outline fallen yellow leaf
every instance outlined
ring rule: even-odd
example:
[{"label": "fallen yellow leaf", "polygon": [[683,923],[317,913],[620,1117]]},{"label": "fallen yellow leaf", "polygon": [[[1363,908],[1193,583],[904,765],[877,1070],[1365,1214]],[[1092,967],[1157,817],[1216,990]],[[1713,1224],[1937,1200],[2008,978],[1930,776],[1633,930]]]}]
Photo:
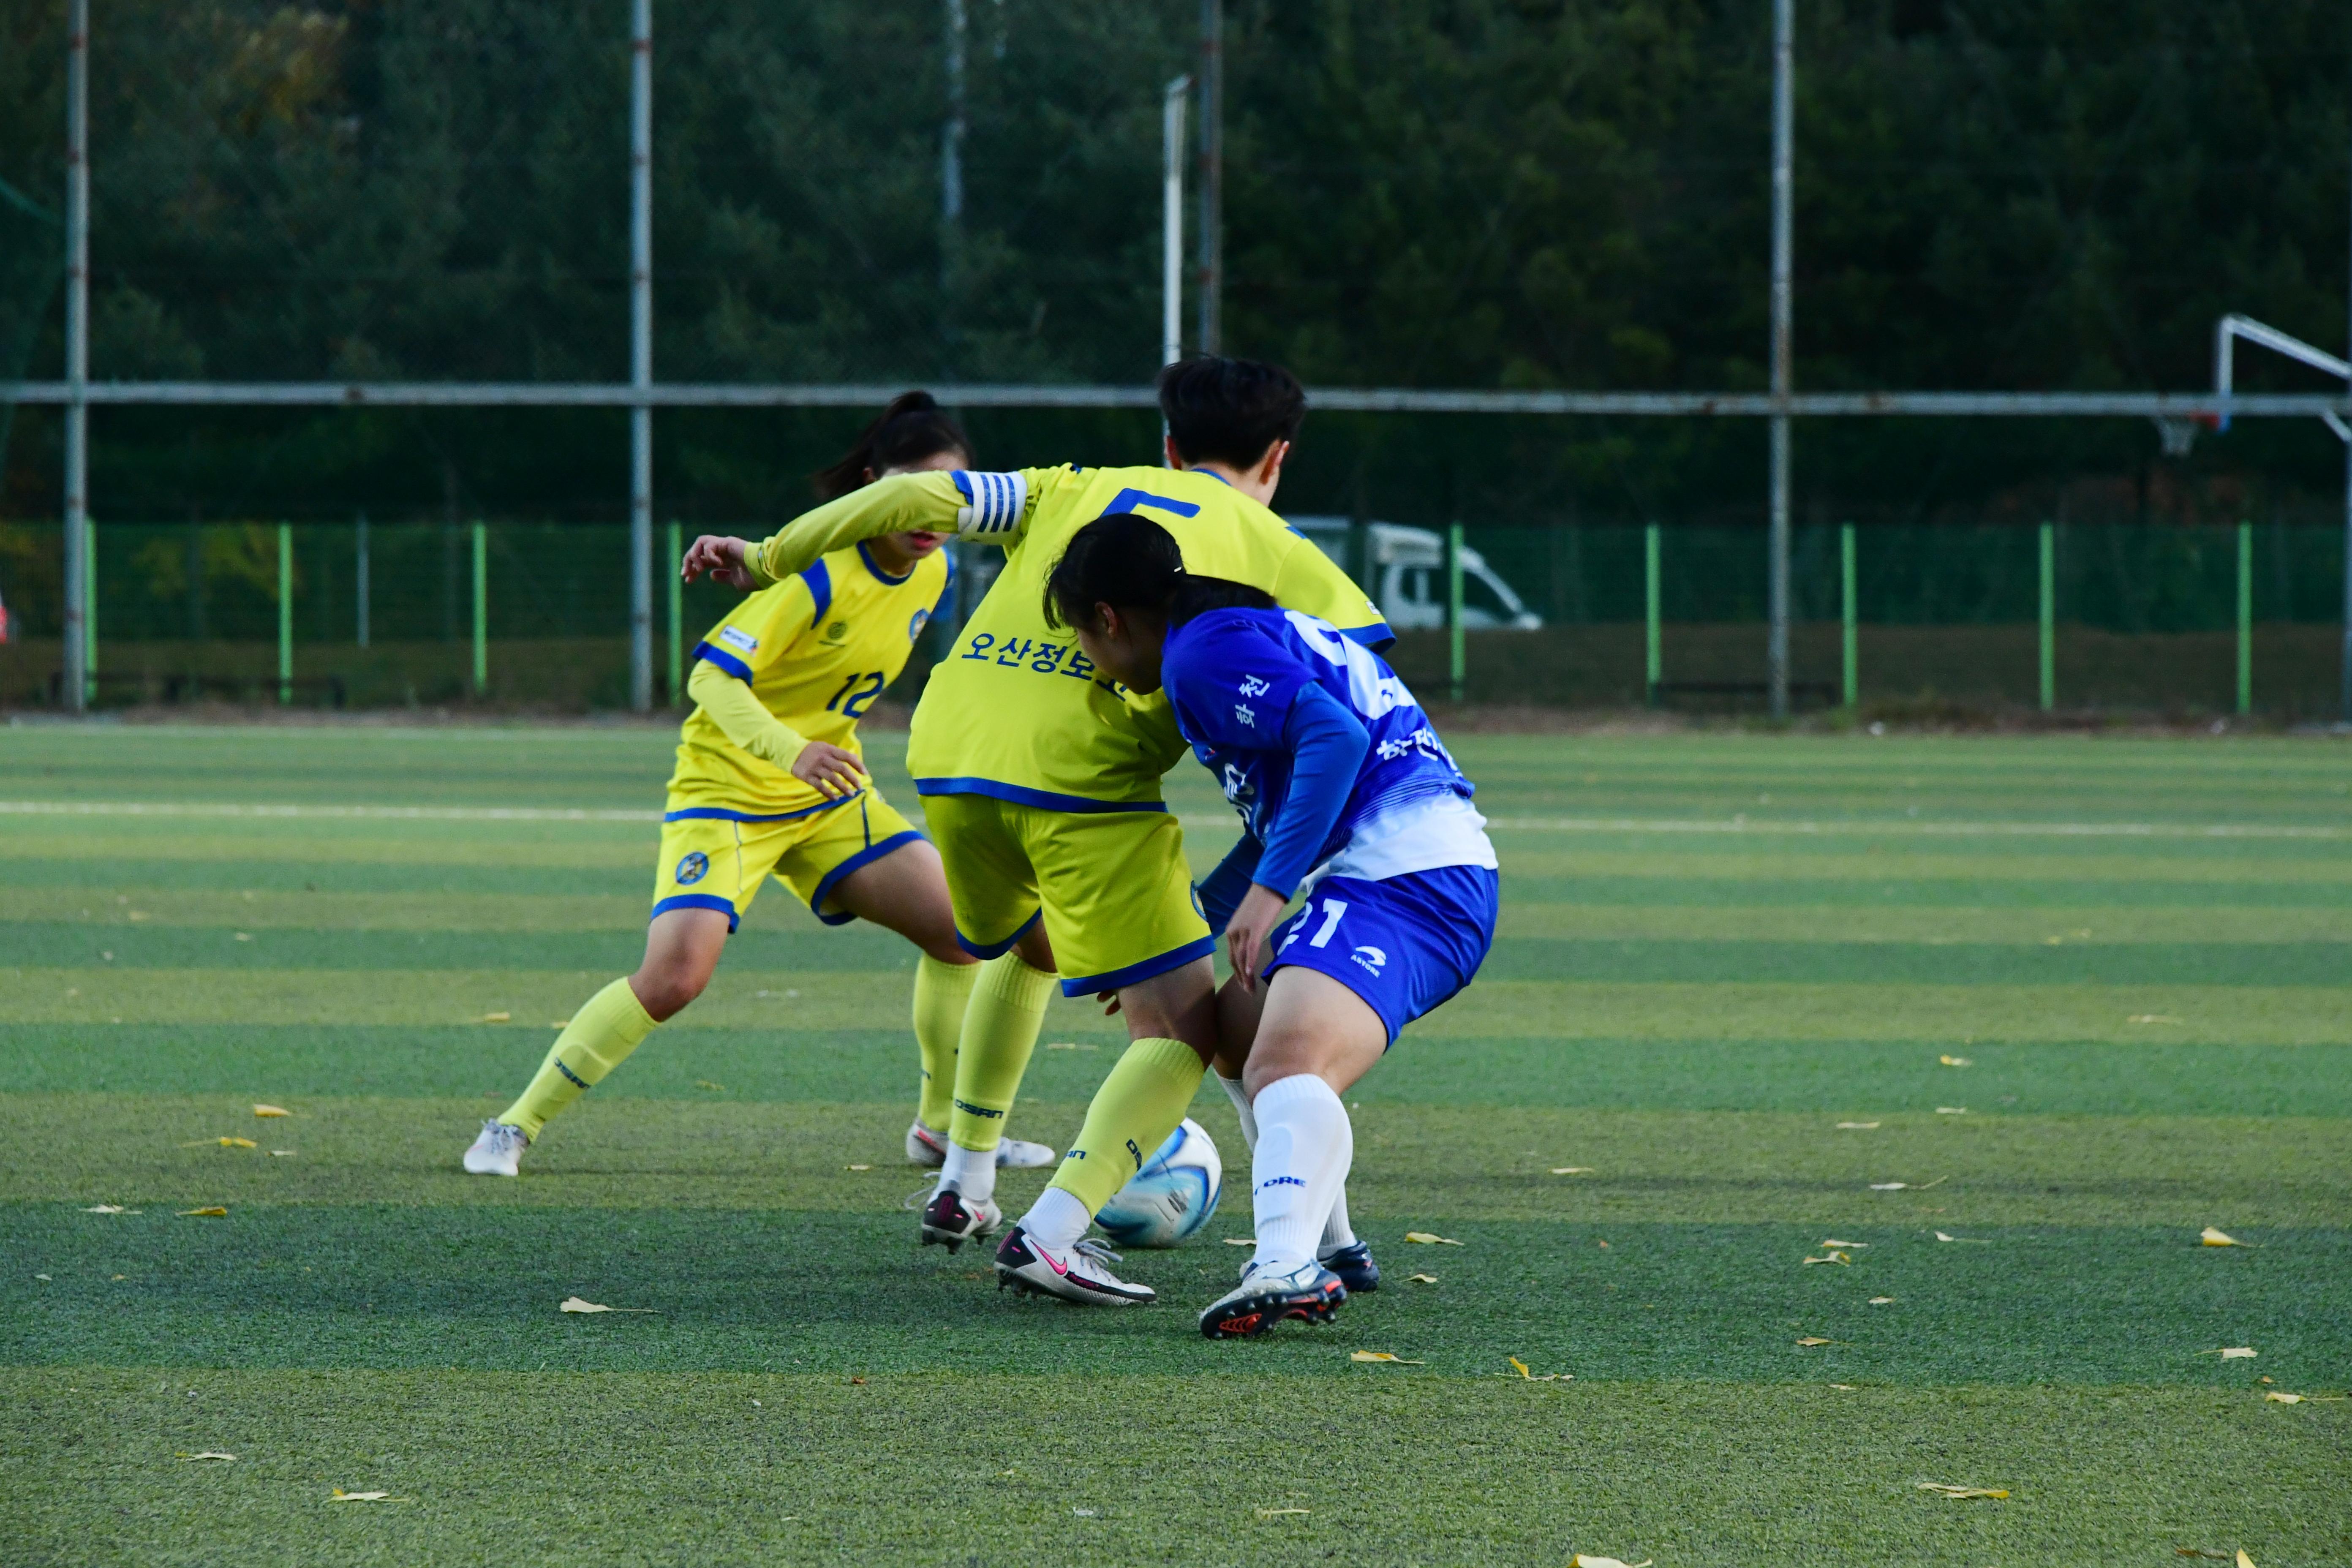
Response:
[{"label": "fallen yellow leaf", "polygon": [[511,1013],[505,1011],[494,1011],[484,1014],[480,1021],[488,1023],[502,1023],[511,1021]]},{"label": "fallen yellow leaf", "polygon": [[1409,1243],[1460,1246],[1464,1244],[1456,1240],[1428,1232],[1410,1231],[1405,1234],[1404,1239]]},{"label": "fallen yellow leaf", "polygon": [[566,1298],[560,1305],[559,1310],[565,1313],[579,1313],[583,1314],[614,1312],[652,1313],[657,1315],[656,1310],[619,1308],[591,1302],[576,1296]]},{"label": "fallen yellow leaf", "polygon": [[1531,1372],[1528,1365],[1515,1356],[1508,1358],[1510,1365],[1517,1370],[1523,1379],[1532,1378]]},{"label": "fallen yellow leaf", "polygon": [[1079,1048],[1076,1042],[1063,1041],[1047,1043],[1043,1048],[1049,1050],[1070,1050],[1074,1051]]},{"label": "fallen yellow leaf", "polygon": [[254,1116],[264,1119],[287,1117],[292,1114],[288,1110],[273,1105],[257,1103],[253,1105],[252,1110]]},{"label": "fallen yellow leaf", "polygon": [[2007,1489],[1967,1487],[1930,1482],[1921,1482],[1916,1484],[1919,1489],[1950,1499],[1980,1499],[2005,1500],[2011,1495]]},{"label": "fallen yellow leaf", "polygon": [[1615,1559],[1602,1556],[1578,1553],[1571,1556],[1570,1563],[1571,1568],[1649,1568],[1653,1560],[1645,1560],[1640,1564],[1628,1564]]},{"label": "fallen yellow leaf", "polygon": [[1884,1296],[1870,1298],[1867,1304],[1873,1305],[1888,1304],[1893,1304],[1896,1299],[1891,1297]]},{"label": "fallen yellow leaf", "polygon": [[1794,1342],[1801,1347],[1816,1347],[1839,1342],[1830,1339],[1815,1336],[1801,1337]]},{"label": "fallen yellow leaf", "polygon": [[2265,1392],[2263,1395],[2264,1401],[2290,1405],[2304,1403],[2305,1395],[2273,1390]]},{"label": "fallen yellow leaf", "polygon": [[2237,1551],[2236,1555],[2235,1568],[2255,1568],[2255,1564],[2246,1551],[2242,1548]]},{"label": "fallen yellow leaf", "polygon": [[332,1503],[388,1500],[390,1494],[386,1491],[378,1490],[346,1492],[337,1487],[327,1500]]},{"label": "fallen yellow leaf", "polygon": [[257,1145],[252,1140],[233,1136],[224,1136],[216,1138],[194,1140],[184,1142],[179,1146],[185,1148],[208,1146],[254,1148]]},{"label": "fallen yellow leaf", "polygon": [[235,1454],[223,1451],[205,1451],[192,1454],[184,1454],[177,1457],[187,1462],[208,1461],[235,1461],[238,1458]]},{"label": "fallen yellow leaf", "polygon": [[1266,1518],[1311,1514],[1311,1510],[1301,1507],[1290,1507],[1286,1508],[1262,1508],[1255,1510],[1258,1517]]},{"label": "fallen yellow leaf", "polygon": [[1883,1125],[1877,1121],[1843,1121],[1836,1124],[1837,1130],[1874,1130]]},{"label": "fallen yellow leaf", "polygon": [[1594,1173],[1595,1168],[1588,1167],[1551,1167],[1550,1173],[1557,1174]]},{"label": "fallen yellow leaf", "polygon": [[1843,1391],[1856,1391],[1859,1385],[1854,1385],[1834,1383],[1826,1385],[1832,1389]]},{"label": "fallen yellow leaf", "polygon": [[1351,1352],[1350,1362],[1364,1363],[1380,1363],[1402,1364],[1426,1364],[1420,1361],[1408,1361],[1391,1352],[1364,1351]]},{"label": "fallen yellow leaf", "polygon": [[1850,1265],[1852,1260],[1844,1251],[1833,1250],[1822,1257],[1806,1257],[1801,1261],[1806,1265],[1825,1264]]},{"label": "fallen yellow leaf", "polygon": [[2208,1247],[2251,1247],[2254,1245],[2239,1241],[2215,1227],[2208,1226],[2200,1233],[2201,1244]]},{"label": "fallen yellow leaf", "polygon": [[1408,1277],[1410,1282],[1427,1284],[1434,1284],[1438,1282],[1437,1277],[1424,1273],[1417,1273]]},{"label": "fallen yellow leaf", "polygon": [[82,1212],[105,1215],[138,1214],[142,1211],[127,1208],[121,1205],[101,1204],[85,1208]]},{"label": "fallen yellow leaf", "polygon": [[845,1167],[847,1171],[859,1172],[870,1171],[874,1167],[869,1163],[852,1163]]},{"label": "fallen yellow leaf", "polygon": [[571,1018],[550,1021],[548,1026],[551,1028],[562,1029],[568,1027],[572,1021]]},{"label": "fallen yellow leaf", "polygon": [[1833,1238],[1826,1238],[1819,1244],[1825,1248],[1853,1248],[1856,1249],[1867,1247],[1870,1244],[1861,1243]]},{"label": "fallen yellow leaf", "polygon": [[228,1212],[226,1206],[208,1206],[176,1212],[182,1216],[208,1217],[226,1217]]},{"label": "fallen yellow leaf", "polygon": [[1972,1058],[1948,1054],[1944,1054],[1938,1057],[1941,1065],[1957,1068],[1966,1068],[1973,1065]]},{"label": "fallen yellow leaf", "polygon": [[2229,1347],[2199,1352],[2215,1354],[2224,1360],[2236,1359],[2254,1359],[2258,1352],[2251,1347]]}]

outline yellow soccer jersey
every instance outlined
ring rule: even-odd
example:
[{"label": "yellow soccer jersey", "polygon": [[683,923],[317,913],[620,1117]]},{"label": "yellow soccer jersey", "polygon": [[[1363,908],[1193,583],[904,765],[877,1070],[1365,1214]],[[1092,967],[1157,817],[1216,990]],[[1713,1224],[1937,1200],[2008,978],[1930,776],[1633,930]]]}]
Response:
[{"label": "yellow soccer jersey", "polygon": [[[901,670],[914,641],[945,600],[954,574],[946,551],[934,551],[900,578],[886,574],[862,542],[825,555],[803,571],[751,595],[695,648],[693,657],[749,685],[761,704],[802,736],[860,752],[856,722]],[[669,788],[671,807],[749,821],[789,816],[827,805],[827,798],[789,772],[737,746],[699,706],[685,720]]]},{"label": "yellow soccer jersey", "polygon": [[1381,645],[1391,636],[1375,605],[1319,548],[1211,472],[1139,467],[1088,469],[1066,466],[1003,473],[930,472],[887,478],[803,517],[754,552],[754,569],[770,577],[791,568],[794,556],[852,539],[907,529],[945,529],[1008,549],[1004,569],[929,681],[914,719],[908,762],[920,795],[980,794],[1034,806],[1079,811],[1158,807],[1160,776],[1186,752],[1164,696],[1135,697],[1098,675],[1068,632],[1048,630],[1041,608],[1045,581],[1073,532],[1097,517],[1127,510],[1152,518],[1177,538],[1189,571],[1257,586],[1285,606],[1323,617],[1357,639]]}]

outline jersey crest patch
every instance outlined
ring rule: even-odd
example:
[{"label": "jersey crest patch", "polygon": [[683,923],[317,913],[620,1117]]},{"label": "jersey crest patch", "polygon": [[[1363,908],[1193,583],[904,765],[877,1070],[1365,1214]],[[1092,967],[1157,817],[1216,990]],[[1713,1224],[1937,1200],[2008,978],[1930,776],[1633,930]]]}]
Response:
[{"label": "jersey crest patch", "polygon": [[718,636],[719,640],[740,652],[747,655],[755,654],[759,647],[759,640],[739,626],[725,624],[718,628]]},{"label": "jersey crest patch", "polygon": [[908,625],[908,635],[910,643],[919,637],[930,616],[928,610],[919,609],[913,613]]},{"label": "jersey crest patch", "polygon": [[826,626],[820,639],[826,644],[840,644],[844,639],[848,630],[847,622],[837,619]]}]

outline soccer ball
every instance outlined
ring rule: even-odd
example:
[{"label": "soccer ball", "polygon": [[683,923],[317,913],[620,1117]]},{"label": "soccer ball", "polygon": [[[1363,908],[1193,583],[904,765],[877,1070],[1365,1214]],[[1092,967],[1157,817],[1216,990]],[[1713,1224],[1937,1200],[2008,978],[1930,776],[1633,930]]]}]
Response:
[{"label": "soccer ball", "polygon": [[1214,1214],[1222,1190],[1222,1161],[1210,1134],[1188,1118],[1144,1163],[1139,1172],[1096,1216],[1096,1224],[1118,1245],[1138,1247],[1171,1247],[1198,1232]]}]

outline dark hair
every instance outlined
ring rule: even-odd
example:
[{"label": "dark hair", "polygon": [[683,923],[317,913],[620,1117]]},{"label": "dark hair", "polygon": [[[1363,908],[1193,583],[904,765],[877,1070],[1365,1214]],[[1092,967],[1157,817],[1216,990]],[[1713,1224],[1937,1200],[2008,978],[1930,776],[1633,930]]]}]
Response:
[{"label": "dark hair", "polygon": [[869,471],[877,474],[888,468],[908,466],[944,452],[957,452],[969,460],[974,456],[972,445],[959,423],[940,408],[931,394],[919,390],[900,394],[857,437],[848,451],[837,461],[810,477],[820,500],[831,500],[866,485]]},{"label": "dark hair", "polygon": [[1286,370],[1262,362],[1192,354],[1163,367],[1158,378],[1158,400],[1177,454],[1189,464],[1215,459],[1243,469],[1255,465],[1276,442],[1294,439],[1306,414],[1306,397],[1300,384]]},{"label": "dark hair", "polygon": [[1217,608],[1274,608],[1272,596],[1245,584],[1187,573],[1177,541],[1157,522],[1134,513],[1113,513],[1098,518],[1076,531],[1047,577],[1043,609],[1048,627],[1092,626],[1097,605],[1157,613],[1174,624]]}]

